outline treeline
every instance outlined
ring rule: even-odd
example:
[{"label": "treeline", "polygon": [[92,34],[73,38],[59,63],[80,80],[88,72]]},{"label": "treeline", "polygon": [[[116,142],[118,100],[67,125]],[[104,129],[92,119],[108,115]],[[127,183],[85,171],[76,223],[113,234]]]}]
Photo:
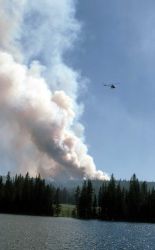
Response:
[{"label": "treeline", "polygon": [[135,174],[132,177],[129,183],[128,187],[124,187],[116,180],[112,174],[110,181],[102,182],[101,186],[98,190],[94,189],[94,185],[92,181],[84,181],[82,186],[78,186],[75,191],[64,188],[59,188],[45,182],[39,175],[35,178],[30,177],[28,173],[24,176],[18,175],[12,178],[8,172],[5,182],[1,175],[0,178],[0,213],[28,214],[33,215],[39,215],[58,216],[63,208],[63,204],[74,204],[75,206],[72,215],[77,218],[88,219],[94,219],[122,221],[132,221],[151,222],[155,222],[155,188],[149,189],[146,182],[139,182]]},{"label": "treeline", "polygon": [[77,217],[87,219],[96,218],[104,220],[130,221],[155,222],[155,189],[153,188],[149,190],[146,182],[139,182],[135,174],[134,174],[131,179],[129,183],[129,187],[130,188],[126,189],[120,186],[120,183],[116,182],[112,174],[110,181],[102,184],[97,194],[95,193],[91,180],[84,181],[83,186],[81,188],[78,186],[75,193],[76,209],[74,212]]},{"label": "treeline", "polygon": [[22,175],[17,175],[13,178],[10,177],[10,173],[8,173],[4,183],[2,176],[0,176],[0,213],[7,213],[22,214],[41,215],[58,216],[61,208],[60,203],[60,194],[63,192],[58,188],[56,188],[50,185],[45,183],[45,180],[41,179],[40,175],[35,178],[31,178],[27,172],[26,177],[20,176]]}]

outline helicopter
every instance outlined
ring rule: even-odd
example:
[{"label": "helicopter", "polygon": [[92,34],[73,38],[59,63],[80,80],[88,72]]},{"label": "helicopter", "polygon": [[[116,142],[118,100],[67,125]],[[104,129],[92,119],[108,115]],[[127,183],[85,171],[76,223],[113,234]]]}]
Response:
[{"label": "helicopter", "polygon": [[115,89],[119,83],[113,83],[115,84],[111,83],[107,83],[109,84],[104,84],[105,87],[108,87],[112,89]]}]

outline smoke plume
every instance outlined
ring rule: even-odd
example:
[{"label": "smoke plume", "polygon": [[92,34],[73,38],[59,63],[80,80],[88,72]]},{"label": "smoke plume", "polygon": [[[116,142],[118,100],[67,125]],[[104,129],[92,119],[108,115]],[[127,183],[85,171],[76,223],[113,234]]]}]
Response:
[{"label": "smoke plume", "polygon": [[65,64],[64,59],[65,53],[72,48],[75,41],[80,30],[80,25],[75,18],[75,5],[74,0],[64,0],[60,1],[54,0],[39,0],[35,1],[23,0],[0,0],[0,137],[1,141],[0,148],[0,164],[2,173],[8,171],[26,173],[28,170],[31,175],[35,175],[39,173],[44,177],[61,178],[90,178],[105,179],[109,177],[101,171],[97,171],[92,157],[88,154],[88,150],[84,140],[84,128],[79,121],[82,110],[82,105],[77,102],[79,89],[83,87],[83,81],[79,73],[76,72],[70,67]]}]

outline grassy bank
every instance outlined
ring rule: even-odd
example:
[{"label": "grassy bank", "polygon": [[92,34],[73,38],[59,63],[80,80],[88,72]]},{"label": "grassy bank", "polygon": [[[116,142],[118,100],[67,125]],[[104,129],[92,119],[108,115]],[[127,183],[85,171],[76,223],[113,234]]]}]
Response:
[{"label": "grassy bank", "polygon": [[61,204],[61,211],[59,215],[61,217],[72,217],[72,213],[75,208],[75,206],[74,205],[66,204]]}]

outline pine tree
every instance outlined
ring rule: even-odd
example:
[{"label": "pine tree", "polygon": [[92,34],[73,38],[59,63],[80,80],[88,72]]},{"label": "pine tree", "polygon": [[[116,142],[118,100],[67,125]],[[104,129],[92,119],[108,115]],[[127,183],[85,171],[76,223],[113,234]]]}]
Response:
[{"label": "pine tree", "polygon": [[60,189],[58,188],[56,189],[55,200],[55,215],[58,217],[61,211],[60,198]]},{"label": "pine tree", "polygon": [[93,188],[91,180],[88,180],[87,184],[86,199],[87,210],[86,214],[87,213],[86,217],[88,218],[92,218],[92,209],[93,203],[92,205],[93,199]]},{"label": "pine tree", "polygon": [[80,215],[80,210],[79,212],[80,206],[79,208],[80,204],[80,195],[81,191],[79,185],[76,189],[75,194],[75,201],[76,209],[76,213],[75,213],[78,218]]},{"label": "pine tree", "polygon": [[140,209],[141,202],[140,201],[140,185],[138,180],[135,174],[131,177],[130,183],[129,190],[127,197],[128,214],[128,218],[131,220],[135,220],[139,219]]},{"label": "pine tree", "polygon": [[95,218],[97,218],[97,199],[96,194],[94,194],[93,205],[92,217]]}]

